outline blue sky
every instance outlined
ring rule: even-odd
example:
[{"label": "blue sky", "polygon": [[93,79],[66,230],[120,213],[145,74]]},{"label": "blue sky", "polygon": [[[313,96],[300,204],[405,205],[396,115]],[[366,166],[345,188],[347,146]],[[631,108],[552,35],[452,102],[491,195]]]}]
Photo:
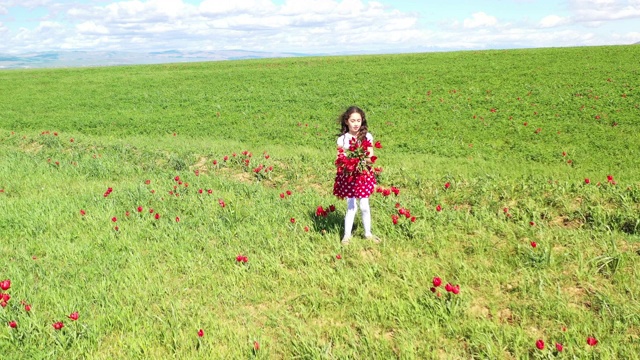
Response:
[{"label": "blue sky", "polygon": [[386,53],[432,51],[633,44],[640,41],[640,0],[494,0],[484,1],[376,0],[122,0],[84,0],[66,1],[44,0],[0,0],[0,53],[21,53],[68,50],[158,51],[173,50],[191,51],[208,50],[241,50],[316,54],[339,53]]}]

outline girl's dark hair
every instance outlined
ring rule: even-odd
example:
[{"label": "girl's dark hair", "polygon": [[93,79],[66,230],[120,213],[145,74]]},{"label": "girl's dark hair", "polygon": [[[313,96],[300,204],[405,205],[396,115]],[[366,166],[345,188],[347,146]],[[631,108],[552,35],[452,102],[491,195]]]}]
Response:
[{"label": "girl's dark hair", "polygon": [[361,125],[358,131],[357,138],[358,141],[363,141],[365,138],[368,131],[367,122],[365,114],[363,110],[356,106],[350,106],[346,111],[339,116],[338,121],[340,124],[341,128],[339,136],[341,136],[349,132],[349,127],[348,129],[347,121],[353,113],[358,113],[361,115],[362,121]]}]

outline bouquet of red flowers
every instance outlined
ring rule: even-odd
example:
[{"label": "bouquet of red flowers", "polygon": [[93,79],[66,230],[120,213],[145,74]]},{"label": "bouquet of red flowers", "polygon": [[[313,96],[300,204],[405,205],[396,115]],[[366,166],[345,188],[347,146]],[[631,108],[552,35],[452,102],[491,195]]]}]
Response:
[{"label": "bouquet of red flowers", "polygon": [[[377,159],[377,156],[369,156],[371,155],[368,149],[372,147],[372,144],[367,138],[360,142],[354,137],[349,141],[349,148],[345,151],[342,147],[338,148],[338,157],[335,162],[337,168],[338,174],[344,174],[350,177],[360,178],[362,176],[373,175],[370,164],[374,164]],[[375,142],[375,148],[381,148],[380,142]],[[376,172],[378,172],[382,169],[375,168]],[[367,161],[368,158],[369,164]]]}]

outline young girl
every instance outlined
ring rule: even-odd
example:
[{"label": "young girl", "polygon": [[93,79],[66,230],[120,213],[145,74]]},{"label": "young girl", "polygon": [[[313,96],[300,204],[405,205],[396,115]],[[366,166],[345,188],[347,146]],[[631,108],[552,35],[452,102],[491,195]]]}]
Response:
[{"label": "young girl", "polygon": [[376,181],[371,169],[373,153],[373,136],[368,132],[367,121],[364,111],[356,106],[350,106],[338,119],[341,125],[341,131],[337,140],[339,158],[346,151],[355,146],[360,146],[364,142],[369,145],[366,149],[365,170],[354,176],[353,172],[349,172],[339,168],[335,179],[333,192],[338,198],[347,198],[347,210],[345,216],[345,226],[342,244],[346,245],[350,242],[352,228],[357,210],[356,200],[358,199],[361,212],[365,238],[379,244],[380,239],[371,233],[371,216],[369,204],[369,196],[373,193]]}]

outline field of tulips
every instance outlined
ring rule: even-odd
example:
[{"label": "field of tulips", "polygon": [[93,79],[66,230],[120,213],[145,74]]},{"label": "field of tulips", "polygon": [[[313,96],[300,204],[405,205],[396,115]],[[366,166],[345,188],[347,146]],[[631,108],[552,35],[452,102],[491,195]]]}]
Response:
[{"label": "field of tulips", "polygon": [[[640,64],[640,46],[617,46],[282,59],[110,67],[0,71],[0,318],[0,355],[1,359],[254,358],[323,358],[640,359]],[[364,109],[376,144],[378,187],[371,198],[373,230],[383,243],[365,241],[357,215],[353,241],[347,246],[340,245],[346,203],[332,195],[338,114],[354,103]]]}]

